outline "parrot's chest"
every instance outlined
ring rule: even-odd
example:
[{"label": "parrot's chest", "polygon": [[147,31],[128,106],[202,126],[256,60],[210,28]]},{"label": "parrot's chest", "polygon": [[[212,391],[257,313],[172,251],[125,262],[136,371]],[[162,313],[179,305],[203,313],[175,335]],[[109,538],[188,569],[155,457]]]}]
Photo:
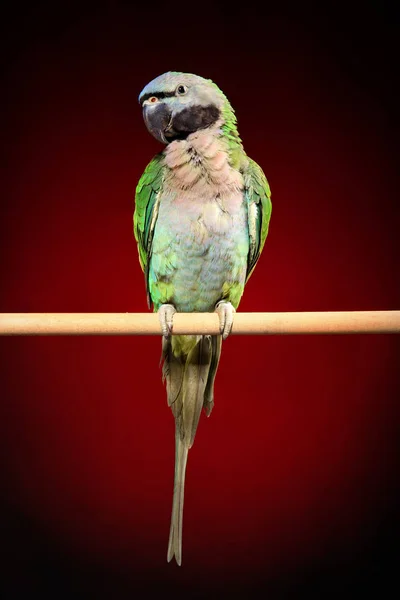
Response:
[{"label": "parrot's chest", "polygon": [[[204,311],[213,310],[215,303],[219,300],[226,286],[231,284],[244,286],[249,245],[246,204],[244,200],[243,184],[240,173],[231,169],[215,152],[214,156],[219,160],[209,163],[199,160],[194,166],[186,162],[180,168],[172,169],[169,177],[166,181],[160,197],[159,213],[155,229],[149,278],[154,279],[154,289],[157,293],[167,285],[170,299],[180,311]],[[188,178],[192,178],[191,186],[187,182]]]},{"label": "parrot's chest", "polygon": [[187,192],[180,192],[175,195],[166,194],[161,197],[160,207],[153,250],[158,252],[164,246],[163,241],[177,253],[190,258],[204,257],[210,252],[220,254],[236,247],[247,235],[246,211],[242,191],[232,191],[229,195],[221,194],[214,190],[204,191],[201,197]]}]

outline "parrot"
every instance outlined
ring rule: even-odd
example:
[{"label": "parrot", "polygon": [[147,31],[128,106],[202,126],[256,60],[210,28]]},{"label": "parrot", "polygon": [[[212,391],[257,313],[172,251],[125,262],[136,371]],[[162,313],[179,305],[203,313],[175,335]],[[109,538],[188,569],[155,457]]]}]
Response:
[{"label": "parrot", "polygon": [[[144,274],[148,305],[158,315],[162,337],[162,377],[166,385],[167,401],[175,420],[175,472],[172,509],[167,558],[169,563],[174,556],[179,567],[182,562],[182,533],[185,475],[189,449],[193,444],[202,409],[209,417],[214,405],[214,384],[221,354],[222,342],[230,335],[235,314],[244,290],[263,249],[268,232],[272,207],[269,183],[261,167],[246,155],[238,132],[236,115],[227,97],[213,81],[191,73],[169,71],[155,78],[143,88],[139,96],[144,122],[149,133],[166,147],[148,163],[136,186],[133,222],[134,236],[138,247],[139,261]],[[219,335],[173,335],[173,317],[176,312],[216,312],[219,320]]]}]

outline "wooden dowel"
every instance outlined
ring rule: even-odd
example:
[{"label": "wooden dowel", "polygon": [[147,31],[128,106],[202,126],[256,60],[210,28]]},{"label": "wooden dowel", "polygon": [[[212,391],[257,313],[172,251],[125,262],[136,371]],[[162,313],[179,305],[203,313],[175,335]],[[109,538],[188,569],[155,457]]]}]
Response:
[{"label": "wooden dowel", "polygon": [[[275,313],[236,313],[232,333],[242,335],[311,334],[400,333],[400,311],[344,311],[342,312],[297,312]],[[0,335],[161,335],[158,315],[153,313],[0,313]],[[219,322],[216,313],[175,313],[173,334],[219,334]]]}]

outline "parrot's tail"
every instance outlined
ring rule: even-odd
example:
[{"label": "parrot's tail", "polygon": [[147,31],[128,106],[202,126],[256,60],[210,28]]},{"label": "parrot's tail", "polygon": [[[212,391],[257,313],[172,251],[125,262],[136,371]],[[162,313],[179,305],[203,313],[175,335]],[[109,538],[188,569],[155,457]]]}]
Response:
[{"label": "parrot's tail", "polygon": [[175,474],[172,511],[167,558],[169,563],[175,554],[176,563],[181,566],[182,558],[182,532],[183,516],[184,490],[186,466],[189,448],[181,439],[179,430],[177,425],[176,430],[176,443],[175,466]]},{"label": "parrot's tail", "polygon": [[188,452],[194,441],[202,406],[209,417],[213,406],[213,387],[221,351],[221,336],[173,336],[168,339],[163,339],[163,377],[166,381],[168,402],[175,417],[176,433],[175,479],[170,533],[167,558],[168,562],[175,556],[177,563],[181,566],[182,556],[182,531],[185,475]]}]

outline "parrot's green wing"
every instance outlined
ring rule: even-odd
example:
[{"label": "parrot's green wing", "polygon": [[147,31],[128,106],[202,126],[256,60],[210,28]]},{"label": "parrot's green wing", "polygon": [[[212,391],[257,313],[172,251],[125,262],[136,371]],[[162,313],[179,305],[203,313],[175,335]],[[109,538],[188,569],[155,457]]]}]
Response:
[{"label": "parrot's green wing", "polygon": [[259,165],[253,160],[249,159],[249,163],[243,174],[245,185],[245,197],[247,202],[248,212],[249,240],[250,242],[246,278],[247,283],[254,269],[262,251],[268,232],[270,218],[272,209],[270,188],[267,179]]},{"label": "parrot's green wing", "polygon": [[152,244],[154,232],[159,210],[160,194],[159,194],[162,184],[164,171],[163,160],[163,155],[160,153],[153,158],[146,168],[136,188],[135,201],[135,208],[133,220],[135,238],[138,244],[139,260],[145,275],[147,297],[149,308],[151,307],[151,301],[148,282],[149,267],[152,249]]}]

